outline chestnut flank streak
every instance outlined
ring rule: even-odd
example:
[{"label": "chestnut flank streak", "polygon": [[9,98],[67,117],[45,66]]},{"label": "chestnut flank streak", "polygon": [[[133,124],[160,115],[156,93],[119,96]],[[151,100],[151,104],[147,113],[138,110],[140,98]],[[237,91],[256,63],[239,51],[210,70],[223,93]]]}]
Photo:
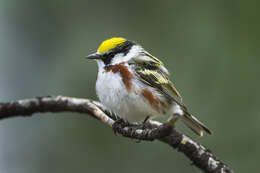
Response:
[{"label": "chestnut flank streak", "polygon": [[158,110],[159,108],[160,103],[163,104],[164,104],[158,97],[154,96],[152,92],[147,89],[143,89],[142,91],[142,95],[150,102],[150,104]]}]

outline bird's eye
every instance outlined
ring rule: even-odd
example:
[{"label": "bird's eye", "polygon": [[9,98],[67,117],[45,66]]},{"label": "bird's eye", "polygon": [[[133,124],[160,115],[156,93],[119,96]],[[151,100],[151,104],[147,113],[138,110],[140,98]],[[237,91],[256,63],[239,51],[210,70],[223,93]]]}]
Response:
[{"label": "bird's eye", "polygon": [[102,59],[105,64],[107,65],[111,63],[111,61],[115,55],[115,52],[109,52],[104,54]]},{"label": "bird's eye", "polygon": [[113,58],[115,56],[115,52],[109,52],[106,56],[106,58]]}]

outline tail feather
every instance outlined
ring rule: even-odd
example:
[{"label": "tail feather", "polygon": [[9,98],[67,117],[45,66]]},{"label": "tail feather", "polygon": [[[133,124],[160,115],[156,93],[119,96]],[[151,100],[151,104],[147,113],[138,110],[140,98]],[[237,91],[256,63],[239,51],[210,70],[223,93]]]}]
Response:
[{"label": "tail feather", "polygon": [[212,134],[212,132],[202,123],[196,118],[187,112],[185,110],[183,116],[180,116],[180,118],[184,123],[186,125],[193,131],[198,135],[201,136],[203,136],[203,131],[207,132],[208,134]]}]

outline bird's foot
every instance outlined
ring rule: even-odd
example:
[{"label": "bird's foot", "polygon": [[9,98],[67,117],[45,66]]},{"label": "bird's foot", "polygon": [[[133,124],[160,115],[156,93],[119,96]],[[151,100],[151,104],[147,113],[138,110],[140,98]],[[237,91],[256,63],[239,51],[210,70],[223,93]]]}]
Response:
[{"label": "bird's foot", "polygon": [[121,118],[117,119],[113,124],[112,127],[115,134],[116,135],[119,130],[125,127],[130,126],[130,123],[127,121]]}]

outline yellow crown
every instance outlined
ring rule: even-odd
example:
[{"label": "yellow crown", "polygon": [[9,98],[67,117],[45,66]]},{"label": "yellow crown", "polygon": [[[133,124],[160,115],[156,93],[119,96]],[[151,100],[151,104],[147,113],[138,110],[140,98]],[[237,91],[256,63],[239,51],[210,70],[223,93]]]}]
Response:
[{"label": "yellow crown", "polygon": [[102,42],[97,51],[100,53],[104,53],[116,47],[117,46],[121,45],[127,40],[121,37],[115,37],[110,39],[109,39]]}]

